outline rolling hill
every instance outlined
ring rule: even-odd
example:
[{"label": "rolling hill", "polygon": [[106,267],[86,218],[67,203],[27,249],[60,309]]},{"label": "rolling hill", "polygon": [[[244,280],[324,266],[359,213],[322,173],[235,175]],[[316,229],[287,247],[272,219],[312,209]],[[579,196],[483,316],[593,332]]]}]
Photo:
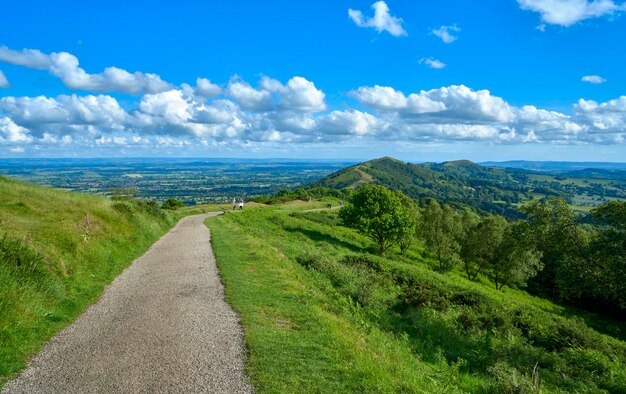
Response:
[{"label": "rolling hill", "polygon": [[[514,204],[519,203],[529,198],[532,188],[527,185],[527,176],[523,171],[486,167],[464,160],[435,163],[411,164],[388,157],[384,157],[342,169],[312,184],[313,187],[354,188],[366,183],[374,183],[384,185],[394,190],[399,190],[413,198],[433,198],[453,204],[465,204],[480,210],[510,216],[515,215]],[[559,194],[556,190],[552,194]]]},{"label": "rolling hill", "polygon": [[577,210],[583,212],[588,211],[594,206],[612,199],[626,199],[626,180],[619,175],[617,170],[591,169],[569,171],[568,173],[547,173],[518,168],[508,168],[482,165],[466,160],[451,161],[440,163],[406,163],[390,157],[383,157],[348,167],[327,176],[311,184],[312,187],[347,188],[356,188],[365,183],[381,184],[393,190],[398,190],[415,199],[434,198],[458,207],[469,206],[479,211],[499,214],[509,217],[519,217],[517,207],[526,201],[551,196],[562,196]]}]

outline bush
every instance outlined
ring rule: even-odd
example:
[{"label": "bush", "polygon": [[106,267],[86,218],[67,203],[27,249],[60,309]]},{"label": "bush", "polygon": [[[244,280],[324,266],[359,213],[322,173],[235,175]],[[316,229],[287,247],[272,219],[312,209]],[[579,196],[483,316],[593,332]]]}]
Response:
[{"label": "bush", "polygon": [[184,206],[183,202],[175,198],[167,198],[163,203],[161,207],[163,209],[176,210]]},{"label": "bush", "polygon": [[135,212],[135,208],[131,201],[119,201],[114,203],[113,202],[112,206],[114,209],[128,218],[132,217]]}]

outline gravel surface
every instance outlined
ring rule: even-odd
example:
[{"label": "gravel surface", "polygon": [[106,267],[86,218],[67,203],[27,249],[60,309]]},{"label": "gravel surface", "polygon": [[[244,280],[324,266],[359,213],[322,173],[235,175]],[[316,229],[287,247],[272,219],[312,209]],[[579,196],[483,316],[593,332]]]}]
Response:
[{"label": "gravel surface", "polygon": [[237,316],[224,299],[224,293],[210,244],[210,232],[202,222],[209,214],[185,217],[167,234],[154,244],[146,254],[137,260],[109,285],[98,302],[91,306],[73,323],[54,337],[19,376],[5,385],[2,393],[155,393],[161,392],[194,393],[251,393],[253,389],[244,373],[245,360],[242,333]]}]

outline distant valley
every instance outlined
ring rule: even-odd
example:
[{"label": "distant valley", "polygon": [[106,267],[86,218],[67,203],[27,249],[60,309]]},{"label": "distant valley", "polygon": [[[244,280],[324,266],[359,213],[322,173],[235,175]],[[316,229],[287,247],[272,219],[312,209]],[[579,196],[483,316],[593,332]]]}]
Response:
[{"label": "distant valley", "polygon": [[511,217],[516,216],[518,207],[528,201],[549,196],[563,196],[575,210],[584,212],[610,199],[626,199],[626,163],[543,162],[521,161],[475,163],[465,160],[451,161],[440,163],[409,163],[387,157],[360,163],[346,161],[254,159],[135,158],[117,159],[5,159],[0,164],[0,174],[52,187],[100,195],[109,195],[120,189],[136,190],[136,196],[161,201],[170,197],[178,198],[188,205],[225,201],[237,197],[250,198],[256,196],[274,194],[283,189],[325,187],[334,189],[355,188],[366,183],[382,184],[392,189],[402,191],[410,197],[421,199],[430,197],[459,206],[469,206],[479,211],[501,214]]}]

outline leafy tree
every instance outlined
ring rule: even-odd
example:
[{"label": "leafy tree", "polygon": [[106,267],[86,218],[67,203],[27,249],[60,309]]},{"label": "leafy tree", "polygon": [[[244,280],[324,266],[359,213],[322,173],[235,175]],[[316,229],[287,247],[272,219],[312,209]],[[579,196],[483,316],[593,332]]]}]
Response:
[{"label": "leafy tree", "polygon": [[351,204],[339,209],[339,216],[344,225],[354,228],[374,241],[380,255],[384,255],[387,250],[409,234],[413,234],[415,230],[415,218],[412,213],[413,207],[412,201],[400,192],[393,192],[382,186],[368,184],[363,186],[353,194]]},{"label": "leafy tree", "polygon": [[184,206],[183,202],[175,198],[167,198],[163,203],[161,207],[164,209],[176,210],[177,209]]},{"label": "leafy tree", "polygon": [[581,282],[580,271],[586,264],[583,258],[588,242],[588,236],[576,222],[573,212],[565,200],[559,197],[551,197],[544,201],[537,201],[520,209],[528,218],[524,231],[527,235],[526,239],[530,246],[533,245],[542,255],[543,270],[534,281],[537,289],[547,290],[549,294],[566,298],[573,295],[573,290],[579,285],[585,285]]},{"label": "leafy tree", "polygon": [[592,211],[592,218],[600,226],[595,236],[589,244],[589,263],[587,267],[587,272],[590,277],[588,281],[591,286],[586,287],[588,298],[599,299],[618,308],[626,309],[626,202],[614,200],[600,206]]},{"label": "leafy tree", "polygon": [[455,211],[448,205],[440,206],[435,200],[431,200],[421,211],[422,220],[419,222],[418,233],[428,249],[433,252],[437,259],[439,266],[439,270],[443,272],[451,270],[460,260],[459,254],[461,250],[461,246],[459,242],[462,236],[462,227],[460,214]]},{"label": "leafy tree", "polygon": [[471,219],[465,219],[467,229],[462,243],[461,254],[467,277],[471,280],[475,280],[478,275],[486,266],[493,265],[498,256],[499,250],[509,226],[508,222],[502,216],[494,215],[489,215],[477,223],[468,222]]},{"label": "leafy tree", "polygon": [[[494,283],[496,289],[501,289],[506,285],[513,287],[524,287],[529,279],[535,276],[543,267],[541,260],[541,253],[532,247],[527,240],[527,234],[525,234],[525,228],[520,221],[507,228],[501,239],[500,243],[490,255],[487,267],[489,275]],[[499,221],[495,219],[492,225],[497,228],[495,234],[503,228],[501,224],[494,224]]]}]

